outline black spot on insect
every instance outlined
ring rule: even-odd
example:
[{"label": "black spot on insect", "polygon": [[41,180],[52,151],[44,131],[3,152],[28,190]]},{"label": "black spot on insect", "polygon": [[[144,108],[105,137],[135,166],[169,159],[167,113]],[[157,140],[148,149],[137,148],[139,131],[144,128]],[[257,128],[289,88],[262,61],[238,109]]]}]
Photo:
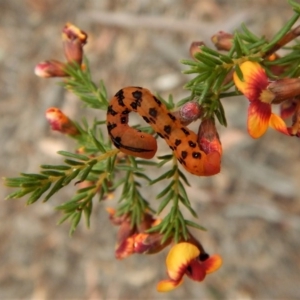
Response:
[{"label": "black spot on insect", "polygon": [[172,121],[176,121],[176,118],[173,114],[169,113],[168,114],[168,115]]},{"label": "black spot on insect", "polygon": [[142,99],[142,92],[137,90],[132,93],[133,98],[134,98],[139,101],[143,100]]},{"label": "black spot on insect", "polygon": [[108,107],[107,114],[110,115],[114,116],[118,113],[117,112],[113,110],[113,106],[111,105],[109,106]]},{"label": "black spot on insect", "polygon": [[181,128],[181,129],[186,136],[190,135],[190,133],[186,128],[182,127]]},{"label": "black spot on insect", "polygon": [[184,159],[180,158],[178,160],[180,164],[186,165],[186,161],[185,163]]},{"label": "black spot on insect", "polygon": [[128,121],[126,116],[124,116],[120,118],[121,124],[126,124],[127,122]]},{"label": "black spot on insect", "polygon": [[169,139],[171,137],[169,135],[165,134],[164,137],[165,139]]},{"label": "black spot on insect", "polygon": [[165,138],[161,133],[157,132],[155,133],[159,134],[157,135],[164,139]]},{"label": "black spot on insect", "polygon": [[117,149],[119,149],[121,146],[117,143],[116,143],[113,141],[114,144]]},{"label": "black spot on insect", "polygon": [[169,125],[165,125],[164,128],[165,133],[170,134],[171,132],[171,126]]},{"label": "black spot on insect", "polygon": [[127,107],[126,109],[122,111],[122,114],[126,115],[124,114],[129,114],[131,112]]},{"label": "black spot on insect", "polygon": [[134,101],[130,103],[130,105],[134,111],[135,110],[137,109],[137,105],[136,101]]},{"label": "black spot on insect", "polygon": [[149,115],[150,115],[154,118],[158,117],[157,116],[157,112],[158,113],[156,108],[150,108],[149,111]]},{"label": "black spot on insect", "polygon": [[192,154],[193,158],[200,159],[201,157],[201,153],[199,152],[193,152]]},{"label": "black spot on insect", "polygon": [[184,160],[186,158],[188,154],[187,151],[183,151],[181,152],[181,156]]},{"label": "black spot on insect", "polygon": [[178,146],[180,145],[182,141],[180,139],[176,139],[175,141],[175,145]]},{"label": "black spot on insect", "polygon": [[118,91],[115,95],[115,98],[116,96],[118,100],[118,104],[123,107],[125,106],[124,102],[123,101],[125,97],[124,95],[124,91],[122,89]]},{"label": "black spot on insect", "polygon": [[153,97],[156,103],[160,106],[162,105],[160,104],[162,104],[160,100],[154,96]]},{"label": "black spot on insect", "polygon": [[188,141],[190,147],[195,148],[196,147],[196,143],[195,143],[192,141]]},{"label": "black spot on insect", "polygon": [[169,148],[173,151],[176,149],[172,146],[169,146]]},{"label": "black spot on insect", "polygon": [[112,141],[116,148],[118,148],[118,149],[122,146],[121,141],[121,137],[112,137]]},{"label": "black spot on insect", "polygon": [[117,124],[113,123],[108,123],[107,127],[109,134],[116,126],[117,128]]},{"label": "black spot on insect", "polygon": [[150,120],[145,116],[143,116],[144,121],[148,123],[150,123]]},{"label": "black spot on insect", "polygon": [[114,141],[119,144],[121,143],[121,137],[118,136],[114,138]]},{"label": "black spot on insect", "polygon": [[156,120],[151,117],[149,118],[150,122],[150,123],[155,124],[156,124]]}]

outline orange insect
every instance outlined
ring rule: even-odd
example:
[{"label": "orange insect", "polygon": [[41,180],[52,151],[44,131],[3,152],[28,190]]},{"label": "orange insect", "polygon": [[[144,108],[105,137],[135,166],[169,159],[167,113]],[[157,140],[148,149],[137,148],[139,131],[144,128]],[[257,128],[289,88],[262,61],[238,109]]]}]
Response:
[{"label": "orange insect", "polygon": [[155,154],[157,150],[157,144],[156,140],[152,135],[136,130],[128,125],[128,114],[132,111],[137,112],[146,122],[150,124],[157,134],[166,141],[178,160],[189,173],[200,176],[209,176],[214,175],[220,172],[221,153],[214,148],[209,153],[198,144],[199,139],[197,135],[182,124],[179,118],[173,113],[169,112],[165,105],[148,90],[140,87],[126,87],[117,92],[115,96],[110,100],[107,112],[107,127],[109,135],[114,145],[121,151],[126,154],[148,159],[152,158]]}]

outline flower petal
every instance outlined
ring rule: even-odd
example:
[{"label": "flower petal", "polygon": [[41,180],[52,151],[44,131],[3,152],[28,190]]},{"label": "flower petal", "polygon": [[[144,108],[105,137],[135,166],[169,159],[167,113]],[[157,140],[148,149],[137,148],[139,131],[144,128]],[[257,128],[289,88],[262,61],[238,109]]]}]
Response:
[{"label": "flower petal", "polygon": [[164,243],[162,243],[163,235],[159,233],[139,233],[134,236],[134,253],[153,254],[159,252],[171,243],[171,238],[167,239]]},{"label": "flower petal", "polygon": [[195,259],[191,261],[185,273],[189,278],[195,281],[201,282],[202,281],[205,279],[206,275],[205,265],[199,259]]},{"label": "flower petal", "polygon": [[85,43],[86,45],[87,39],[87,34],[83,31],[78,28],[74,25],[70,23],[67,23],[63,29],[62,34],[64,52],[68,62],[70,62],[70,63],[74,61],[81,65],[82,60],[83,56],[83,47]]},{"label": "flower petal", "polygon": [[115,251],[115,257],[120,260],[125,258],[129,256],[134,253],[134,237],[130,236],[118,245]]},{"label": "flower petal", "polygon": [[251,103],[248,109],[248,119],[247,123],[248,131],[251,137],[256,138],[258,138],[262,136],[266,131],[269,125],[269,120],[271,116],[271,105],[263,102],[256,101]]},{"label": "flower petal", "polygon": [[284,119],[285,119],[292,116],[294,113],[296,109],[297,105],[297,101],[295,99],[291,99],[286,101],[282,103],[281,102],[280,111],[280,117]]},{"label": "flower petal", "polygon": [[191,261],[197,257],[200,253],[199,249],[194,245],[189,243],[183,242],[184,243],[179,243],[173,246],[168,254],[166,261],[166,264],[169,277],[174,281],[180,281],[185,272],[186,269]]},{"label": "flower petal", "polygon": [[262,90],[266,89],[268,85],[268,78],[264,70],[259,63],[255,62],[247,61],[240,65],[240,68],[243,74],[244,81],[241,81],[235,71],[233,76],[234,82],[238,90],[239,90],[250,100],[248,101],[253,101],[258,100]]},{"label": "flower petal", "polygon": [[180,285],[182,284],[183,280],[179,281],[167,280],[161,280],[157,285],[157,291],[160,292],[168,292],[176,288]]},{"label": "flower petal", "polygon": [[222,259],[220,255],[214,254],[216,255],[211,256],[206,260],[203,263],[204,267],[205,265],[206,274],[212,273],[213,272],[217,270],[221,267],[222,263]]},{"label": "flower petal", "polygon": [[289,133],[286,125],[282,118],[281,118],[277,115],[273,113],[272,112],[269,122],[269,126],[274,129],[284,134],[289,135],[290,135]]}]

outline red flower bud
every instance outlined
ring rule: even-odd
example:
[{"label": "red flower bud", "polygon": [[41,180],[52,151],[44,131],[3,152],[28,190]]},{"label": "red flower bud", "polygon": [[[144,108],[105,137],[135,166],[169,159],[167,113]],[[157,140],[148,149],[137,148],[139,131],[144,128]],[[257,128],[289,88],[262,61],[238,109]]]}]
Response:
[{"label": "red flower bud", "polygon": [[64,36],[65,35],[66,35],[68,39],[73,40],[77,39],[78,40],[81,42],[82,46],[86,44],[88,35],[83,31],[74,25],[70,23],[67,23],[64,27],[62,31]]},{"label": "red flower bud", "polygon": [[46,112],[46,118],[51,126],[52,130],[56,131],[60,131],[62,133],[72,135],[78,135],[79,133],[78,129],[77,128],[71,120],[62,112],[57,108],[53,107],[50,107]]},{"label": "red flower bud", "polygon": [[219,31],[217,34],[213,35],[211,39],[215,46],[218,50],[222,50],[229,51],[231,48],[232,47],[233,35],[229,33],[227,33],[223,31]]},{"label": "red flower bud", "polygon": [[179,110],[172,113],[180,120],[180,121],[183,126],[186,126],[193,122],[201,117],[202,111],[201,107],[198,102],[194,101],[190,101],[181,106]]},{"label": "red flower bud", "polygon": [[300,78],[282,78],[284,79],[279,79],[270,83],[267,87],[267,91],[268,90],[274,94],[274,98],[272,101],[273,104],[277,104],[287,100],[292,99],[292,98],[300,95]]},{"label": "red flower bud", "polygon": [[194,58],[196,53],[200,53],[201,51],[200,46],[206,45],[203,43],[205,42],[199,41],[195,41],[191,43],[189,51],[191,57]]},{"label": "red flower bud", "polygon": [[43,78],[56,77],[63,77],[68,76],[65,72],[64,70],[66,65],[63,63],[56,60],[50,60],[39,63],[38,66],[37,64],[34,71],[36,75]]},{"label": "red flower bud", "polygon": [[221,161],[222,151],[222,147],[217,130],[216,129],[215,124],[213,119],[203,119],[199,127],[198,134],[198,143],[203,151],[207,154],[207,162],[205,166],[207,173],[212,174],[216,174],[220,172]]},{"label": "red flower bud", "polygon": [[87,34],[75,26],[69,23],[67,23],[63,29],[62,35],[64,51],[66,57],[68,62],[76,62],[80,65],[81,65],[83,56],[83,47],[84,45],[87,41]]},{"label": "red flower bud", "polygon": [[198,135],[198,142],[203,151],[207,154],[210,153],[214,152],[218,152],[221,157],[222,153],[222,146],[219,137],[219,135],[216,129],[215,123],[213,119],[204,119],[201,123],[199,128]]}]

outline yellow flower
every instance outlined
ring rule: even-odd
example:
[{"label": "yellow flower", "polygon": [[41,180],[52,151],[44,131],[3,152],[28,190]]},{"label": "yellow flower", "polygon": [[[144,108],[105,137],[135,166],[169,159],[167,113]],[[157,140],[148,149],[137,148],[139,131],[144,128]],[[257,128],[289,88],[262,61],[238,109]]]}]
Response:
[{"label": "yellow flower", "polygon": [[220,268],[222,264],[222,260],[220,256],[216,255],[210,256],[202,250],[202,251],[194,244],[186,242],[182,242],[173,246],[167,256],[166,263],[169,279],[163,280],[158,283],[157,288],[158,292],[167,292],[172,290],[179,286],[183,281],[183,276],[186,275],[193,280],[201,282],[205,279],[206,275],[215,271]]},{"label": "yellow flower", "polygon": [[282,118],[272,112],[271,105],[277,95],[267,88],[270,83],[264,69],[262,68],[260,64],[256,62],[246,61],[239,66],[243,74],[243,82],[235,72],[233,76],[234,82],[238,90],[242,92],[247,97],[250,102],[248,110],[248,118],[247,125],[249,134],[254,138],[259,138],[265,133],[269,126],[278,131],[287,135],[289,135],[286,125]]}]

